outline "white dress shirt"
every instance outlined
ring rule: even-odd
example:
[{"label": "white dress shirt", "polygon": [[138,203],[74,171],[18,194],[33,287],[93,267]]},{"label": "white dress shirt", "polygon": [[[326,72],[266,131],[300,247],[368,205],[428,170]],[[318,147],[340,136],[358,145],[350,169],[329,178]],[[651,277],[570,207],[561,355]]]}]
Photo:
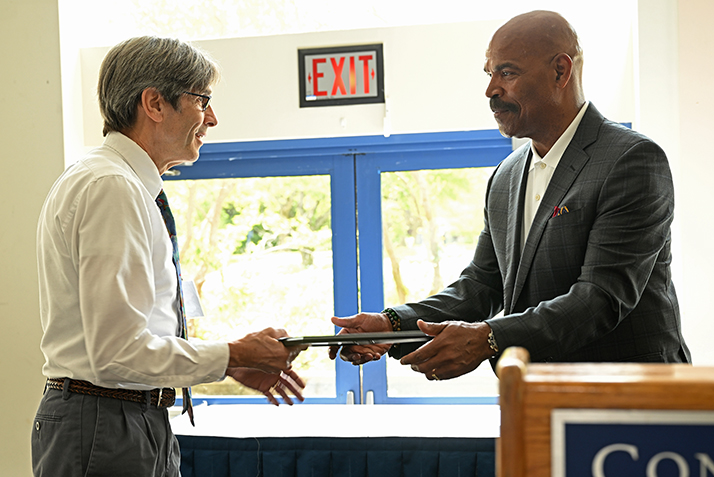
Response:
[{"label": "white dress shirt", "polygon": [[114,132],[108,134],[103,145],[66,170],[52,187],[42,209],[38,223],[37,242],[41,320],[44,333],[41,348],[46,360],[42,374],[52,378],[66,377],[89,381],[98,386],[114,388],[148,389],[158,387],[182,387],[218,380],[224,376],[229,356],[228,343],[189,341],[177,337],[178,322],[177,276],[172,260],[172,244],[155,199],[162,188],[162,180],[154,163],[142,148],[124,135]]},{"label": "white dress shirt", "polygon": [[590,102],[586,102],[568,127],[542,159],[531,142],[530,146],[532,154],[527,180],[521,239],[521,250],[524,247],[536,213],[556,168],[563,154],[569,145]]}]

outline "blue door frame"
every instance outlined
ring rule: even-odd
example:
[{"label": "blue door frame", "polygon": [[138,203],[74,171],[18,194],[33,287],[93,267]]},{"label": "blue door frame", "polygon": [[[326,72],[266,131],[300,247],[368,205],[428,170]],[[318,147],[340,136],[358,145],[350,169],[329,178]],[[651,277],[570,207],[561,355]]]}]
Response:
[{"label": "blue door frame", "polygon": [[[384,304],[382,266],[381,173],[394,171],[495,166],[511,152],[511,140],[502,137],[497,130],[393,135],[387,138],[379,136],[222,143],[204,145],[199,160],[191,166],[179,166],[174,169],[176,175],[166,176],[165,180],[181,180],[330,174],[332,206],[332,239],[335,316],[349,316],[361,311],[382,311]],[[336,360],[336,398],[307,398],[306,403],[345,403],[350,392],[356,404],[362,403],[367,392],[372,391],[375,404],[458,403],[495,403],[495,398],[389,398],[387,392],[386,363],[385,359],[362,366],[362,377],[358,367]],[[265,402],[264,398],[207,398],[208,404]]]}]

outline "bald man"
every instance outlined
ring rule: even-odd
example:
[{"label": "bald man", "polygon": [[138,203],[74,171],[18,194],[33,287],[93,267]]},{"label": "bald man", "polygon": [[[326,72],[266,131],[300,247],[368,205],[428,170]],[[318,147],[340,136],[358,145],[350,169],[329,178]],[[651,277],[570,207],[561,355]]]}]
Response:
[{"label": "bald man", "polygon": [[[507,137],[530,138],[530,142],[515,151],[498,166],[488,184],[485,207],[485,223],[472,260],[458,280],[439,293],[420,302],[394,306],[379,313],[363,313],[347,318],[332,318],[342,333],[420,329],[435,338],[415,351],[416,345],[347,346],[340,351],[341,358],[358,365],[379,358],[386,352],[431,380],[455,378],[473,370],[487,358],[494,364],[505,348],[518,345],[527,349],[535,362],[691,362],[690,354],[682,335],[677,297],[671,279],[670,227],[674,209],[674,190],[668,160],[660,147],[644,136],[604,118],[584,96],[582,85],[583,59],[576,32],[557,12],[535,11],[515,17],[495,32],[486,53],[485,72],[491,77],[486,93],[500,131]],[[331,348],[330,355],[334,360],[339,349]]]}]

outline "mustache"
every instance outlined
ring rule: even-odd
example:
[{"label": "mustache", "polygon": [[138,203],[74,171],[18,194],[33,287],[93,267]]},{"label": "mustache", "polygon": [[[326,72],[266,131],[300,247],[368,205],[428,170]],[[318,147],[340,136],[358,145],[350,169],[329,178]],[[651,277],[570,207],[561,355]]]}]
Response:
[{"label": "mustache", "polygon": [[492,111],[499,111],[506,110],[515,113],[519,112],[519,109],[517,105],[504,101],[495,95],[494,97],[490,98],[489,104]]}]

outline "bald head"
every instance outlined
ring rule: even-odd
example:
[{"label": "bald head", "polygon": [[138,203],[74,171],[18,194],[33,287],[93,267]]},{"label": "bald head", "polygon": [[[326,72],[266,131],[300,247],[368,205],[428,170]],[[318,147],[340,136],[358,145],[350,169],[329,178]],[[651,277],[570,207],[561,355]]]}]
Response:
[{"label": "bald head", "polygon": [[491,79],[486,92],[492,111],[502,133],[507,136],[531,138],[536,149],[543,156],[573,120],[585,102],[582,87],[582,54],[576,33],[567,21],[557,13],[545,11],[534,11],[513,18],[495,32],[488,47],[484,69]]},{"label": "bald head", "polygon": [[567,54],[573,62],[573,78],[578,94],[582,96],[582,75],[583,57],[577,34],[567,20],[557,13],[549,11],[538,10],[516,16],[499,28],[493,36],[487,52],[488,57],[493,44],[507,45],[519,49],[523,59],[539,59],[548,62],[561,53]]}]

